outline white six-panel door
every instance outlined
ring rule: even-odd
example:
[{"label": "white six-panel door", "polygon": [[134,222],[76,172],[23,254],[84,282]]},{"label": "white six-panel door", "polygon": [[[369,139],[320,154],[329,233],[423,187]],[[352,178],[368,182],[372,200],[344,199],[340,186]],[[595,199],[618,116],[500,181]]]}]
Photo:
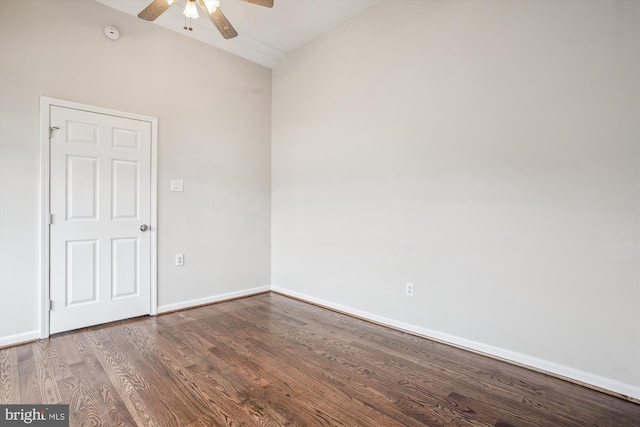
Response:
[{"label": "white six-panel door", "polygon": [[50,208],[52,216],[50,230],[50,297],[52,304],[50,315],[50,334],[150,313],[151,243],[150,230],[143,231],[150,223],[150,210],[151,122],[55,106],[50,106]]}]

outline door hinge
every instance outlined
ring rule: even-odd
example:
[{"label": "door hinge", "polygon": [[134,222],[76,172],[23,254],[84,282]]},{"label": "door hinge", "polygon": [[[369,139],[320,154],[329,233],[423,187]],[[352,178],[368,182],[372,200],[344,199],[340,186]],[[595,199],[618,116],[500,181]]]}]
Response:
[{"label": "door hinge", "polygon": [[53,221],[53,216],[52,214],[48,214],[47,217],[47,221],[48,225],[51,225]]},{"label": "door hinge", "polygon": [[49,311],[53,311],[53,309],[54,303],[53,305],[53,300],[49,300]]},{"label": "door hinge", "polygon": [[49,129],[49,139],[53,138],[52,137],[52,134],[54,130],[58,130],[60,128],[55,126],[50,126]]}]

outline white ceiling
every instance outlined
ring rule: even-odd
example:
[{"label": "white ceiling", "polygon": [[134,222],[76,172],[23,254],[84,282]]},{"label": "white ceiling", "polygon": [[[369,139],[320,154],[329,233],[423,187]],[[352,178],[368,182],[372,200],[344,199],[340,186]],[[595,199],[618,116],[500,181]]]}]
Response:
[{"label": "white ceiling", "polygon": [[[274,0],[274,8],[267,8],[236,0],[221,0],[221,10],[239,34],[236,38],[225,40],[206,16],[202,12],[199,19],[192,21],[193,32],[183,30],[185,19],[182,13],[184,9],[184,0],[177,0],[171,7],[150,25],[157,24],[186,36],[192,37],[211,45],[271,68],[275,66],[289,53],[345,22],[384,0]],[[95,0],[100,3],[135,16],[153,0]]]}]

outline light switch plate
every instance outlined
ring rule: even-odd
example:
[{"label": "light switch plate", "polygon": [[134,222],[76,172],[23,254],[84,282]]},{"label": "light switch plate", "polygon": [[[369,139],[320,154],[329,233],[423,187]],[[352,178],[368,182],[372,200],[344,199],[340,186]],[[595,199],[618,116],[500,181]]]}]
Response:
[{"label": "light switch plate", "polygon": [[181,180],[171,180],[171,191],[174,192],[182,192],[183,190],[183,181]]}]

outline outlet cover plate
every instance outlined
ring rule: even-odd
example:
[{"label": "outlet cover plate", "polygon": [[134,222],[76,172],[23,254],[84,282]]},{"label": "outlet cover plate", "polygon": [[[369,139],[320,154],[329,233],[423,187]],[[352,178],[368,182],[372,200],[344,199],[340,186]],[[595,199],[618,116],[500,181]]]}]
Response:
[{"label": "outlet cover plate", "polygon": [[411,296],[413,296],[414,292],[414,285],[411,283],[407,283],[406,286],[406,295]]}]

